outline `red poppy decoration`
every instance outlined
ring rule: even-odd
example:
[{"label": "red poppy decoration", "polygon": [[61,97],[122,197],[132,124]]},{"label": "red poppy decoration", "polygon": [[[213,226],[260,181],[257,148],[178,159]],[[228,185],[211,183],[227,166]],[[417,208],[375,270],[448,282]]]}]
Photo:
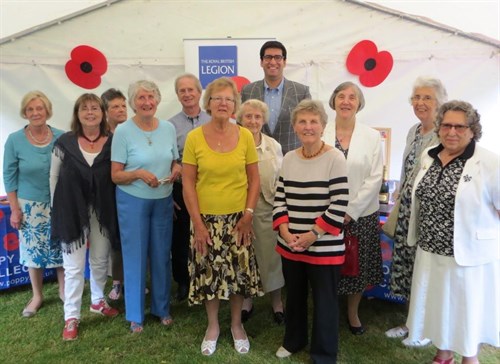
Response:
[{"label": "red poppy decoration", "polygon": [[105,56],[98,50],[92,47],[85,45],[81,45],[74,48],[71,52],[71,59],[66,63],[65,68],[66,75],[72,82],[81,87],[87,89],[93,89],[99,86],[101,82],[101,77],[107,70],[107,61]]},{"label": "red poppy decoration", "polygon": [[237,87],[238,92],[241,93],[242,88],[247,84],[251,83],[250,82],[246,77],[242,76],[232,76],[231,78],[235,83]]},{"label": "red poppy decoration", "polygon": [[378,85],[386,79],[393,67],[393,59],[391,54],[387,51],[378,52],[377,47],[372,41],[364,40],[356,44],[351,50],[346,61],[346,65],[349,72],[359,76],[360,83],[367,87],[373,87]]}]

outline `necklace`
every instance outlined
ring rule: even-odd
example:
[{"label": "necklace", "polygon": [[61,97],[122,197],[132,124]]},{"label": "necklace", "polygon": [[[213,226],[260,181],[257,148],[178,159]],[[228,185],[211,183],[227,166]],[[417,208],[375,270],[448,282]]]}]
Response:
[{"label": "necklace", "polygon": [[319,155],[322,151],[324,149],[325,143],[326,142],[322,141],[322,144],[319,150],[315,153],[308,155],[305,152],[304,146],[302,146],[302,154],[304,158],[309,159],[313,158]]},{"label": "necklace", "polygon": [[81,136],[90,143],[90,146],[92,150],[94,147],[94,143],[100,139],[101,137],[101,133],[99,133],[97,137],[94,139],[93,140],[89,138],[88,138],[83,132]]},{"label": "necklace", "polygon": [[[144,135],[147,140],[148,145],[151,146],[153,143],[152,139],[152,135],[154,131],[155,125],[155,120],[154,118],[150,130],[144,130],[141,126],[140,128]],[[140,125],[141,124],[143,123],[139,121]],[[148,131],[149,133],[149,134],[145,132]]]},{"label": "necklace", "polygon": [[29,135],[32,139],[34,141],[38,144],[47,144],[49,140],[50,133],[49,132],[49,128],[50,127],[46,126],[46,134],[43,140],[39,140],[32,134],[30,125],[27,129]]}]

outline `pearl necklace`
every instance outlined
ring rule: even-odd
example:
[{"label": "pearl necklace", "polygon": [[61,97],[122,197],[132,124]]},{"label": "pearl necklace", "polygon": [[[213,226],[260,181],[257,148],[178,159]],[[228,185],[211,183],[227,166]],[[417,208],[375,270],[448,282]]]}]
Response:
[{"label": "pearl necklace", "polygon": [[324,140],[323,142],[322,140],[322,144],[319,150],[315,153],[308,155],[305,152],[304,146],[302,146],[302,154],[304,158],[309,159],[313,158],[317,156],[323,151],[325,144]]},{"label": "pearl necklace", "polygon": [[43,140],[39,140],[32,134],[30,126],[28,126],[27,129],[29,135],[32,139],[34,141],[38,144],[47,144],[49,140],[50,133],[49,132],[50,129],[47,125],[46,128],[46,134]]}]

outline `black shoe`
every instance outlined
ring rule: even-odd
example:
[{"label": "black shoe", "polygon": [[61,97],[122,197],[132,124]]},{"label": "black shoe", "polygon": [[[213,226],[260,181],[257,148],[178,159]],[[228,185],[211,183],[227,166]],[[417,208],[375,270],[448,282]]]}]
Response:
[{"label": "black shoe", "polygon": [[285,314],[283,312],[279,312],[273,312],[273,318],[275,323],[279,325],[281,325],[285,324],[286,320],[285,318]]},{"label": "black shoe", "polygon": [[187,299],[189,291],[189,286],[187,285],[179,285],[178,287],[177,294],[176,298],[177,302],[181,302]]},{"label": "black shoe", "polygon": [[249,311],[248,311],[244,309],[241,312],[241,319],[242,323],[245,323],[250,318],[253,313],[254,307],[253,309],[253,305]]},{"label": "black shoe", "polygon": [[349,323],[349,328],[352,334],[357,336],[362,335],[365,333],[365,329],[362,325],[358,327],[351,326]]}]

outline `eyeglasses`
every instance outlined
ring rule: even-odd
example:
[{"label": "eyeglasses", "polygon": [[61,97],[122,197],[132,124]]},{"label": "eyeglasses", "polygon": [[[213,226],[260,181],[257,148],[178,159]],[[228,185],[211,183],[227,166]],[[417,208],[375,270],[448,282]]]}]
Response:
[{"label": "eyeglasses", "polygon": [[448,132],[452,129],[454,128],[456,132],[460,134],[464,133],[466,129],[470,128],[471,127],[467,125],[463,125],[457,124],[457,125],[445,123],[440,125],[440,129],[441,129],[446,132]]},{"label": "eyeglasses", "polygon": [[214,101],[216,103],[222,103],[222,101],[224,101],[228,104],[233,104],[235,103],[235,99],[227,97],[223,97],[218,96],[214,97],[210,97],[210,100]]},{"label": "eyeglasses", "polygon": [[423,96],[419,95],[415,95],[410,98],[411,101],[414,102],[423,101],[421,102],[428,103],[435,99],[434,98],[430,96],[426,95]]},{"label": "eyeglasses", "polygon": [[277,63],[278,62],[284,59],[284,56],[282,55],[264,55],[263,58],[266,62],[269,62],[274,59]]}]

